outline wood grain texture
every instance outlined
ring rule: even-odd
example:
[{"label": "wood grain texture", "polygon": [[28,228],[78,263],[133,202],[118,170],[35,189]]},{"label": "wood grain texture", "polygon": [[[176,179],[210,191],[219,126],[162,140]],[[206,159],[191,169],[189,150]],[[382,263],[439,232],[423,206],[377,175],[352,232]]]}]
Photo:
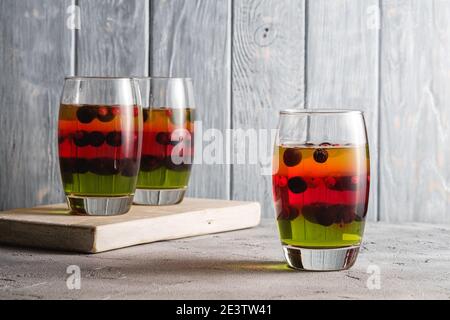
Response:
[{"label": "wood grain texture", "polygon": [[0,127],[2,135],[0,139],[0,210],[62,201],[63,197],[59,174],[59,168],[57,160],[56,131],[59,103],[64,77],[70,73],[72,31],[66,28],[66,9],[73,2],[67,1],[2,0],[0,5]]},{"label": "wood grain texture", "polygon": [[378,7],[378,0],[337,0],[333,1],[323,0],[308,1],[307,68],[306,84],[307,88],[306,103],[308,108],[352,108],[364,110],[368,130],[371,159],[371,180],[368,219],[377,220],[377,187],[378,174],[377,170],[378,158],[378,73],[379,28],[371,22],[376,18]]},{"label": "wood grain texture", "polygon": [[[151,4],[151,25],[152,35],[151,76],[189,77],[193,79],[196,107],[196,119],[202,121],[203,133],[210,128],[220,130],[223,134],[230,126],[230,117],[231,107],[230,102],[231,24],[231,0],[153,0]],[[230,199],[230,170],[228,165],[203,163],[194,165],[188,190],[190,196]],[[202,151],[197,141],[201,141],[200,127],[196,126],[196,157],[198,161]],[[205,148],[210,142],[204,142]]]},{"label": "wood grain texture", "polygon": [[[233,112],[232,125],[233,129],[263,129],[268,130],[277,128],[278,110],[289,108],[303,108],[304,102],[305,1],[295,0],[284,1],[268,0],[254,0],[250,1],[238,0],[234,2],[233,47],[233,63],[232,86]],[[262,167],[270,167],[273,150],[273,146],[268,139],[259,139],[259,143],[250,143],[245,149],[234,141],[233,148],[235,153],[248,152],[262,154],[256,164],[242,164],[234,165],[232,172],[232,199],[259,201],[263,209],[263,216],[270,217],[274,216],[273,209],[271,175],[262,175]]]},{"label": "wood grain texture", "polygon": [[149,46],[149,0],[77,0],[81,10],[81,29],[77,31],[77,76],[148,76]]},{"label": "wood grain texture", "polygon": [[381,164],[380,211],[382,219],[388,221],[409,221],[450,222],[450,110],[449,106],[450,96],[450,20],[450,1],[400,1],[383,1],[382,49],[381,54],[382,59],[381,80],[382,87],[381,106],[381,133],[380,150]]},{"label": "wood grain texture", "polygon": [[68,212],[66,204],[62,204],[26,209],[18,209],[4,212],[0,212],[0,243],[90,253],[95,253],[147,243],[248,228],[258,225],[260,221],[260,205],[255,202],[246,202],[223,200],[199,199],[186,198],[182,203],[176,206],[157,207],[153,206],[133,206],[127,214],[118,216],[100,217],[72,216]]}]

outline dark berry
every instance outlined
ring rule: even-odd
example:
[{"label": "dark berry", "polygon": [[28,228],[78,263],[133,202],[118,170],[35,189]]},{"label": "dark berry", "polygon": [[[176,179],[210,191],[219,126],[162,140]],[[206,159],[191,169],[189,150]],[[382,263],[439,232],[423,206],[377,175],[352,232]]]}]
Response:
[{"label": "dark berry", "polygon": [[299,216],[299,211],[298,209],[294,207],[288,206],[289,207],[282,208],[277,217],[278,220],[293,220]]},{"label": "dark berry", "polygon": [[308,221],[312,223],[317,223],[316,216],[316,214],[318,206],[316,205],[304,205],[302,209],[302,214],[305,218]]},{"label": "dark berry", "polygon": [[97,111],[97,117],[99,121],[104,122],[108,122],[113,120],[115,116],[113,113],[111,108],[105,107],[99,107]]},{"label": "dark berry", "polygon": [[119,161],[111,158],[97,158],[90,161],[90,171],[95,174],[100,175],[113,175],[118,173],[119,171]]},{"label": "dark berry", "polygon": [[302,159],[302,155],[300,150],[293,148],[288,148],[290,149],[286,149],[283,155],[283,162],[284,162],[286,166],[291,167],[298,165],[301,161]]},{"label": "dark berry", "polygon": [[288,180],[288,187],[290,190],[292,192],[296,194],[302,193],[306,191],[307,187],[307,183],[300,177],[295,177]]},{"label": "dark berry", "polygon": [[87,131],[83,131],[79,130],[80,131],[76,131],[73,136],[73,141],[76,146],[80,147],[84,147],[88,145],[89,145],[89,134]]},{"label": "dark berry", "polygon": [[338,224],[344,223],[344,220],[346,220],[346,215],[349,208],[349,206],[341,205],[332,205],[331,207],[330,205],[330,210],[333,211],[334,215],[334,222]]},{"label": "dark berry", "polygon": [[354,177],[348,176],[343,176],[345,177],[341,177],[337,180],[337,184],[336,184],[340,190],[354,191],[357,190],[358,185],[355,182]]},{"label": "dark berry", "polygon": [[319,144],[319,146],[330,146],[333,144],[326,142],[322,142],[324,143]]},{"label": "dark berry", "polygon": [[144,155],[141,159],[140,170],[144,172],[146,172],[154,170],[160,167],[164,164],[164,159],[153,156]]},{"label": "dark berry", "polygon": [[333,211],[335,211],[326,206],[324,206],[317,211],[316,216],[317,222],[321,225],[326,226],[330,226],[334,223],[335,219],[335,215]]},{"label": "dark berry", "polygon": [[105,139],[104,135],[100,132],[98,131],[94,131],[89,134],[89,137],[90,145],[94,147],[98,147],[102,145],[104,143]]},{"label": "dark berry", "polygon": [[327,161],[328,157],[328,153],[326,150],[322,149],[316,149],[314,152],[313,156],[314,160],[318,163],[323,163]]},{"label": "dark berry", "polygon": [[330,226],[334,223],[340,222],[337,210],[337,206],[330,206],[326,204],[322,203],[315,203],[311,205],[303,206],[302,213],[306,220],[312,223],[317,223],[324,226]]},{"label": "dark berry", "polygon": [[120,172],[122,176],[129,177],[133,177],[137,175],[138,173],[138,161],[135,159],[124,159],[120,160]]},{"label": "dark berry", "polygon": [[77,158],[75,162],[75,169],[77,173],[82,174],[87,173],[89,170],[90,164],[89,160],[82,158]]},{"label": "dark berry", "polygon": [[91,122],[96,116],[96,114],[95,110],[91,107],[87,106],[79,107],[76,113],[78,120],[82,123],[87,124]]},{"label": "dark berry", "polygon": [[171,144],[171,138],[169,133],[167,132],[158,132],[156,136],[156,140],[159,144],[163,145],[167,145]]},{"label": "dark berry", "polygon": [[106,139],[107,144],[114,147],[118,147],[121,146],[122,142],[122,136],[121,132],[116,131],[112,131],[107,134]]},{"label": "dark berry", "polygon": [[333,178],[335,182],[334,184],[327,185],[328,188],[332,190],[341,191],[353,191],[357,190],[357,184],[353,183],[352,178],[354,177],[345,176],[343,177]]}]

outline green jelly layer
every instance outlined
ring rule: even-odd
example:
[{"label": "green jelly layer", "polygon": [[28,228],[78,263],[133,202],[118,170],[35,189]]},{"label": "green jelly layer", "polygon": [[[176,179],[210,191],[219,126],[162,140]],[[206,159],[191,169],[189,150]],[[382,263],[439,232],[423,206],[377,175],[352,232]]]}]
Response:
[{"label": "green jelly layer", "polygon": [[329,227],[307,221],[302,215],[301,215],[292,221],[286,220],[278,220],[277,222],[281,241],[285,244],[289,245],[302,247],[323,248],[343,247],[347,246],[360,245],[365,223],[360,221],[354,221],[349,224],[334,224]]},{"label": "green jelly layer", "polygon": [[138,177],[137,188],[144,189],[172,189],[183,188],[187,187],[189,180],[190,174],[190,170],[175,171],[168,169],[165,167],[161,167],[151,171],[140,171]]},{"label": "green jelly layer", "polygon": [[126,196],[134,194],[137,177],[126,177],[119,174],[115,175],[97,175],[89,172],[82,174],[77,173],[75,174],[62,174],[63,185],[66,195],[83,196],[97,196],[101,197],[120,196]]}]

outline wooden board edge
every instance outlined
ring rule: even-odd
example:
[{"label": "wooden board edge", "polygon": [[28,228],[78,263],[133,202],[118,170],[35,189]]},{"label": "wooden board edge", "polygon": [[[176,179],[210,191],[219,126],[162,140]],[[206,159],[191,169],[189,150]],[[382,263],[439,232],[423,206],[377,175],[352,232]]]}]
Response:
[{"label": "wooden board edge", "polygon": [[70,226],[50,224],[43,224],[27,221],[8,220],[0,219],[0,244],[5,245],[36,248],[63,251],[87,253],[92,252],[95,245],[96,230],[92,227],[82,226]]},{"label": "wooden board edge", "polygon": [[[217,233],[231,231],[240,230],[258,226],[261,221],[261,205],[257,202],[247,202],[249,203],[234,207],[235,211],[230,212],[230,208],[206,209],[184,213],[173,216],[168,220],[166,216],[159,217],[149,220],[143,219],[108,225],[100,226],[96,228],[96,235],[93,250],[87,253],[98,253],[126,247],[159,241],[163,241]],[[192,224],[193,220],[196,221],[193,227],[174,236],[168,231],[181,225]],[[113,241],[119,233],[122,235],[120,244]],[[128,239],[123,240],[124,237]]]}]

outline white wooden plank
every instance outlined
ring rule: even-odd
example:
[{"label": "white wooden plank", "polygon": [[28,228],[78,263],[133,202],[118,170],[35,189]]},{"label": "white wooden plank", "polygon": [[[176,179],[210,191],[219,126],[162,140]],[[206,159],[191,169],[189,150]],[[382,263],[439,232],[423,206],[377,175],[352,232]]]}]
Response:
[{"label": "white wooden plank", "polygon": [[88,0],[78,0],[81,13],[81,28],[77,32],[77,75],[84,76],[148,76],[149,49],[149,4],[147,0],[98,0],[94,1]]},{"label": "white wooden plank", "polygon": [[383,20],[381,55],[382,60],[381,77],[381,148],[380,207],[381,219],[388,221],[407,221],[450,222],[450,109],[448,105],[450,98],[450,20],[450,1],[422,1],[404,0],[392,2],[383,0]]},{"label": "white wooden plank", "polygon": [[[268,130],[277,128],[278,110],[289,108],[302,108],[304,104],[304,88],[305,2],[297,0],[282,1],[270,0],[253,0],[249,1],[239,0],[234,2],[233,35],[233,67],[232,82],[233,112],[232,125],[233,129],[263,129]],[[272,194],[271,175],[261,175],[263,164],[260,160],[257,164],[235,165],[232,172],[232,198],[242,200],[255,200],[261,203],[264,217],[274,217]],[[258,142],[258,148],[268,145],[266,158],[270,161],[274,147],[267,140]],[[247,152],[259,152],[254,144],[246,147]],[[244,148],[234,145],[235,152],[245,152]]]},{"label": "white wooden plank", "polygon": [[[215,128],[223,133],[230,125],[230,70],[231,48],[230,40],[231,6],[231,0],[173,0],[169,1],[161,0],[151,1],[151,25],[152,35],[151,76],[189,77],[193,79],[196,108],[196,119],[202,122],[203,132]],[[194,165],[187,193],[192,196],[229,199],[230,178],[228,165],[203,163]],[[197,163],[202,152],[197,139],[201,134],[197,125],[196,130],[196,149]]]},{"label": "white wooden plank", "polygon": [[323,0],[308,1],[307,54],[307,67],[306,84],[307,88],[306,103],[308,108],[338,108],[346,109],[351,108],[364,110],[368,130],[371,159],[371,180],[368,219],[377,220],[378,155],[378,72],[379,29],[377,23],[379,8],[378,0],[337,0],[333,1]]},{"label": "white wooden plank", "polygon": [[0,213],[0,243],[92,253],[101,252],[141,244],[241,229],[257,226],[260,221],[260,207],[258,203],[223,200],[199,199],[186,198],[181,204],[174,206],[157,207],[153,206],[133,206],[129,213],[120,216],[98,217],[72,216],[68,214],[67,205],[56,205],[27,209],[18,209]]},{"label": "white wooden plank", "polygon": [[72,71],[70,67],[71,57],[71,40],[74,32],[67,28],[66,22],[68,18],[66,11],[73,1],[64,1],[2,0],[0,4],[0,126],[1,133],[0,144],[0,210],[17,207],[31,206],[62,201],[63,197],[59,174],[56,143],[56,130],[60,96],[65,75],[69,75]]}]

